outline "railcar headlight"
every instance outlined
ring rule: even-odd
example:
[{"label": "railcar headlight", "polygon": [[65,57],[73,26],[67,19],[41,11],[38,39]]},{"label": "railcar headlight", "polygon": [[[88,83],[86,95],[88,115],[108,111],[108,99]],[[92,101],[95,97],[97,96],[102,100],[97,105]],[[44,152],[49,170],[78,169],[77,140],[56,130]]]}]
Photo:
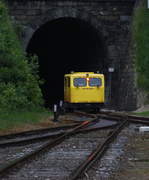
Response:
[{"label": "railcar headlight", "polygon": [[89,78],[87,78],[87,81],[89,81]]}]

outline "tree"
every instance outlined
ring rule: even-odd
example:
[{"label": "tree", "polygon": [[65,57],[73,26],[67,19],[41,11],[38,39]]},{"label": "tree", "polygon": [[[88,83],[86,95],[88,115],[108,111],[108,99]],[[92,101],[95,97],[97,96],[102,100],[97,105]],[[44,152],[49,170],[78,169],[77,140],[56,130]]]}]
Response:
[{"label": "tree", "polygon": [[[0,25],[1,23],[0,32],[0,109],[27,109],[25,108],[30,109],[36,107],[41,106],[43,103],[41,91],[39,87],[39,76],[32,71],[36,68],[32,68],[34,67],[33,63],[29,64],[24,52],[23,51],[17,36],[14,30],[13,26],[11,22],[8,14],[8,10],[6,6],[2,0],[0,0]],[[35,66],[36,67],[36,63]]]}]

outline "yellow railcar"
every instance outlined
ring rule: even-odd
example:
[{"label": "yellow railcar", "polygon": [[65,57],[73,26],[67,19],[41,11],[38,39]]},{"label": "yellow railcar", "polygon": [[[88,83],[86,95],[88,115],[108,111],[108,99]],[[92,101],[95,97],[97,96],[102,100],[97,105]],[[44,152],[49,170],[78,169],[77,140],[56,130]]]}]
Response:
[{"label": "yellow railcar", "polygon": [[91,106],[96,108],[102,106],[105,100],[104,93],[104,76],[105,75],[91,72],[74,72],[76,73],[67,74],[65,75],[64,80],[64,101],[66,106],[70,108],[75,107],[84,107],[84,105],[89,107]]}]

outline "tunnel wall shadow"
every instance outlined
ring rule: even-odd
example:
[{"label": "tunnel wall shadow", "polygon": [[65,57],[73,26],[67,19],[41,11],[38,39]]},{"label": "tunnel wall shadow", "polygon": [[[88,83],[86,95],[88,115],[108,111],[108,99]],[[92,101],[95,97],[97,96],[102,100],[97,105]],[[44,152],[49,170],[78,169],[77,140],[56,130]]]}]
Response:
[{"label": "tunnel wall shadow", "polygon": [[28,45],[27,50],[27,54],[36,54],[39,59],[39,74],[40,78],[44,80],[44,84],[41,87],[45,101],[45,105],[49,106],[58,101],[63,99],[63,87],[64,85],[63,80],[64,74],[68,73],[72,70],[76,72],[81,71],[96,71],[98,70],[103,73],[106,73],[106,62],[105,60],[107,55],[106,46],[101,34],[91,25],[83,20],[78,19],[74,18],[61,18],[48,22],[40,27],[33,35]]}]

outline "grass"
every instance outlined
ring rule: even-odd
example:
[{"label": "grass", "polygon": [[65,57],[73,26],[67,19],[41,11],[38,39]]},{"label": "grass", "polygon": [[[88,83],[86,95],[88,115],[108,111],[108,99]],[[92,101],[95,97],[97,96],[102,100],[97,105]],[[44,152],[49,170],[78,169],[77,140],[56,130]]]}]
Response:
[{"label": "grass", "polygon": [[145,116],[149,117],[149,111],[145,111],[143,112],[139,112],[133,113],[133,114],[141,116]]},{"label": "grass", "polygon": [[147,9],[147,1],[145,0],[143,0],[140,2],[140,6],[136,9],[133,21],[133,37],[135,45],[135,61],[136,67],[138,74],[138,84],[140,88],[142,88],[148,92],[149,88],[149,70],[148,72],[149,64],[149,27],[149,9]]},{"label": "grass", "polygon": [[4,112],[0,112],[0,130],[3,130],[10,129],[26,125],[36,124],[43,121],[48,118],[48,117],[52,115],[53,114],[49,111],[43,111],[45,110],[41,111],[41,110],[39,111],[30,111],[32,112],[26,111],[22,111],[8,112],[2,111]]}]

